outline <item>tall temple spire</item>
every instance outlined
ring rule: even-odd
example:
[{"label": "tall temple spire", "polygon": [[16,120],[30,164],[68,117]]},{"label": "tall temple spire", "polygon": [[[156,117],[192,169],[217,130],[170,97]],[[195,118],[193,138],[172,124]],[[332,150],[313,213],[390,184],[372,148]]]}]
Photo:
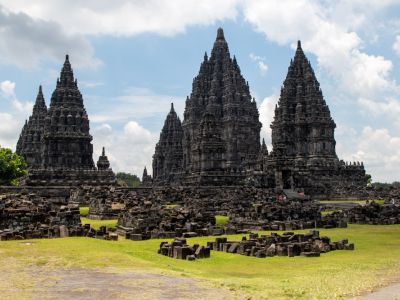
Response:
[{"label": "tall temple spire", "polygon": [[219,28],[217,32],[217,36],[212,49],[210,58],[211,60],[215,60],[221,62],[226,59],[230,59],[230,57],[228,45],[225,39],[223,29]]},{"label": "tall temple spire", "polygon": [[45,101],[42,90],[42,86],[40,84],[39,89],[36,99],[33,109],[33,113],[44,112],[44,114],[47,110],[47,108],[45,102]]},{"label": "tall temple spire", "polygon": [[60,78],[60,83],[65,86],[66,85],[75,83],[74,82],[74,77],[73,72],[69,59],[69,55],[67,54],[65,58],[65,61],[62,68]]},{"label": "tall temple spire", "polygon": [[294,60],[293,60],[295,63],[299,61],[306,62],[308,62],[304,53],[301,45],[301,41],[299,40],[298,40],[297,45],[297,47],[295,55]]},{"label": "tall temple spire", "polygon": [[182,170],[182,145],[183,133],[180,119],[178,117],[174,109],[173,103],[171,103],[171,109],[167,116],[162,129],[158,143],[156,145],[152,164],[154,181],[158,184],[166,184],[172,179],[174,175]]},{"label": "tall temple spire", "polygon": [[219,29],[218,27],[216,40],[224,40],[225,42],[224,32],[222,28],[220,27]]},{"label": "tall temple spire", "polygon": [[39,89],[33,109],[32,114],[29,119],[25,124],[20,135],[19,139],[17,143],[17,152],[24,157],[26,161],[29,169],[36,168],[40,167],[41,163],[41,159],[42,141],[44,133],[45,120],[47,113],[47,109],[44,98],[42,90],[42,86],[39,86]]},{"label": "tall temple spire", "polygon": [[45,152],[43,160],[44,167],[61,168],[85,168],[93,170],[95,169],[93,158],[93,152],[92,137],[89,132],[89,120],[84,105],[82,96],[75,82],[72,68],[67,54],[62,68],[59,83],[52,94],[50,107],[48,113],[45,126],[44,144]]},{"label": "tall temple spire", "polygon": [[[199,176],[196,180],[200,178],[207,179],[207,172],[211,172],[211,167],[205,161],[205,155],[215,155],[209,160],[214,162],[218,169],[219,175],[225,174],[228,178],[231,174],[244,170],[246,161],[257,158],[260,147],[260,126],[258,109],[252,99],[248,85],[241,72],[235,57],[231,58],[228,45],[223,30],[219,27],[209,60],[202,61],[198,75],[194,79],[190,98],[186,100],[184,119],[182,123],[184,138],[182,142],[183,152],[183,167],[185,172]],[[201,138],[208,135],[209,139]]]}]

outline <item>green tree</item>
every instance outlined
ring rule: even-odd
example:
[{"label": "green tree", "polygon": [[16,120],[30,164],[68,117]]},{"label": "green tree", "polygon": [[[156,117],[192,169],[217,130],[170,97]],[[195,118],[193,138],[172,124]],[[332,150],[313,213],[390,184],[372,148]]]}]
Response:
[{"label": "green tree", "polygon": [[0,184],[5,185],[18,185],[19,181],[19,178],[27,173],[27,166],[23,158],[19,155],[15,153],[9,148],[2,148],[0,145]]},{"label": "green tree", "polygon": [[140,185],[140,181],[139,177],[133,174],[126,173],[122,172],[120,172],[116,174],[116,177],[118,185],[126,187],[137,187]]}]

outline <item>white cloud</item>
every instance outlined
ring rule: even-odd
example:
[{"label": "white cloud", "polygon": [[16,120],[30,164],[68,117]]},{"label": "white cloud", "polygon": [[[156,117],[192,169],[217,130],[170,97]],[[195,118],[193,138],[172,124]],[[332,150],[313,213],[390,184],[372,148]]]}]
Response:
[{"label": "white cloud", "polygon": [[1,0],[0,2],[14,12],[23,12],[35,18],[59,23],[69,34],[88,34],[93,35],[104,34],[125,36],[151,32],[169,36],[184,32],[186,27],[194,25],[208,25],[227,19],[235,19],[238,13],[237,8],[238,0],[204,0],[200,1],[194,0],[176,0],[172,1],[156,0],[137,1],[121,0],[110,1],[106,0],[82,0],[72,1],[62,0],[45,2],[36,0],[15,0],[11,1]]},{"label": "white cloud", "polygon": [[[369,55],[363,51],[364,43],[360,37],[354,29],[359,28],[365,23],[366,9],[356,9],[353,5],[346,15],[351,17],[341,23],[337,21],[342,10],[341,2],[324,2],[300,0],[288,1],[271,0],[269,1],[249,1],[244,3],[244,13],[246,20],[252,24],[256,30],[264,33],[268,39],[282,45],[290,44],[295,48],[295,41],[301,38],[303,49],[316,55],[319,65],[338,82],[338,87],[352,95],[358,96],[375,94],[390,89],[395,89],[395,82],[388,77],[393,66],[391,61],[386,59],[382,56]],[[384,5],[375,5],[371,2],[367,5],[376,9],[383,9]],[[385,5],[391,5],[390,0]]]},{"label": "white cloud", "polygon": [[15,82],[12,82],[8,80],[7,80],[0,83],[0,88],[2,92],[3,92],[6,97],[15,97],[15,91],[14,93],[15,87]]},{"label": "white cloud", "polygon": [[0,112],[0,118],[1,122],[0,131],[0,146],[8,148],[15,149],[16,142],[23,125],[22,121],[18,118],[15,118],[15,116],[11,114],[7,113]]},{"label": "white cloud", "polygon": [[400,55],[400,35],[397,35],[395,41],[393,45],[393,49],[399,57]]},{"label": "white cloud", "polygon": [[101,152],[102,147],[106,146],[106,154],[110,160],[111,166],[115,172],[122,171],[132,173],[141,177],[145,165],[151,174],[152,153],[153,154],[158,135],[150,132],[135,121],[130,121],[125,124],[122,130],[114,129],[111,125],[104,123],[93,129],[92,133],[94,137],[93,141],[94,147],[94,158],[96,162]]},{"label": "white cloud", "polygon": [[388,97],[379,101],[371,99],[365,98],[361,98],[357,101],[360,106],[362,111],[366,112],[370,116],[376,118],[380,117],[391,122],[400,131],[400,101],[392,97]]},{"label": "white cloud", "polygon": [[400,161],[400,136],[392,136],[387,129],[384,128],[374,129],[368,126],[363,129],[363,131],[359,139],[357,155],[354,157],[358,160],[362,160],[367,163],[367,171],[371,173],[374,181],[386,181],[391,182],[399,179]]},{"label": "white cloud", "polygon": [[[5,64],[12,64],[22,68],[33,68],[38,66],[42,60],[52,59],[58,61],[62,61],[66,53],[69,53],[73,59],[75,67],[96,67],[101,64],[100,60],[94,57],[94,49],[88,40],[81,33],[67,33],[65,29],[55,21],[40,19],[29,15],[21,11],[16,12],[11,12],[0,4],[0,39],[3,41],[0,44],[0,63]],[[64,11],[61,12],[65,15],[70,15]]]},{"label": "white cloud", "polygon": [[263,76],[267,73],[268,69],[268,66],[265,61],[265,57],[263,57],[256,55],[252,53],[251,52],[249,56],[252,61],[256,62],[256,63],[261,75]]},{"label": "white cloud", "polygon": [[31,112],[33,107],[33,103],[28,101],[24,102],[20,101],[17,97],[15,93],[15,91],[16,83],[8,80],[7,80],[0,82],[0,88],[1,96],[7,100],[11,101],[13,107],[18,111],[27,114]]},{"label": "white cloud", "polygon": [[260,135],[262,139],[263,137],[270,151],[272,147],[271,133],[271,129],[270,126],[274,118],[275,105],[278,103],[279,96],[278,94],[274,94],[264,99],[259,106],[260,121],[263,125],[261,129]]}]

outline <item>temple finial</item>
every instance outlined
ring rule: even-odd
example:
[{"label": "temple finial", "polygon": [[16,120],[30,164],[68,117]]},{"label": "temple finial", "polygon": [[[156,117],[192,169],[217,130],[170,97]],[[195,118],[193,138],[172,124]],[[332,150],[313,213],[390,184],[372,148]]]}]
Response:
[{"label": "temple finial", "polygon": [[297,42],[297,49],[301,49],[302,47],[301,46],[301,42],[299,39]]},{"label": "temple finial", "polygon": [[220,40],[225,40],[224,36],[224,32],[222,28],[220,28],[222,27],[218,28],[217,33],[217,38],[215,39]]},{"label": "temple finial", "polygon": [[102,156],[105,156],[105,147],[102,147]]},{"label": "temple finial", "polygon": [[174,105],[172,101],[171,103],[171,107],[170,112],[175,112],[174,109]]}]

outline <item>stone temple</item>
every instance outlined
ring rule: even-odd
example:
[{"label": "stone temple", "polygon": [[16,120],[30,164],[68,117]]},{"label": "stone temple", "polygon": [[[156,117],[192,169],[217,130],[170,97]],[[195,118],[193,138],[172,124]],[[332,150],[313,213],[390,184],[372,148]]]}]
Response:
[{"label": "stone temple", "polygon": [[320,194],[333,193],[335,188],[342,188],[346,186],[361,187],[366,186],[367,178],[362,163],[346,163],[338,159],[335,149],[334,131],[336,126],[326,103],[311,65],[304,53],[299,42],[294,58],[290,64],[271,126],[273,150],[269,153],[264,141],[260,144],[260,135],[261,125],[255,100],[251,97],[248,84],[241,74],[236,58],[231,58],[223,30],[219,28],[210,57],[205,54],[199,73],[193,80],[192,93],[187,99],[182,124],[173,107],[167,117],[153,156],[153,185],[201,185],[205,186],[248,185],[266,188],[291,189]]},{"label": "stone temple", "polygon": [[167,118],[153,157],[153,179],[156,184],[176,183],[188,185],[234,185],[244,180],[246,164],[256,159],[260,148],[260,131],[261,125],[255,100],[251,97],[248,84],[243,77],[235,57],[231,58],[228,46],[222,29],[219,29],[210,57],[205,54],[199,73],[193,80],[192,93],[187,99],[183,122],[181,123],[175,112],[171,110]]},{"label": "stone temple", "polygon": [[50,106],[47,110],[41,86],[34,106],[32,115],[24,126],[17,144],[17,153],[21,154],[27,161],[29,172],[23,183],[27,185],[70,185],[75,186],[85,184],[91,185],[106,184],[111,184],[115,183],[115,177],[104,151],[97,164],[99,168],[96,168],[93,159],[93,152],[92,137],[89,132],[89,119],[83,103],[83,99],[78,87],[77,81],[74,77],[72,68],[67,55],[54,91],[51,98]]}]

